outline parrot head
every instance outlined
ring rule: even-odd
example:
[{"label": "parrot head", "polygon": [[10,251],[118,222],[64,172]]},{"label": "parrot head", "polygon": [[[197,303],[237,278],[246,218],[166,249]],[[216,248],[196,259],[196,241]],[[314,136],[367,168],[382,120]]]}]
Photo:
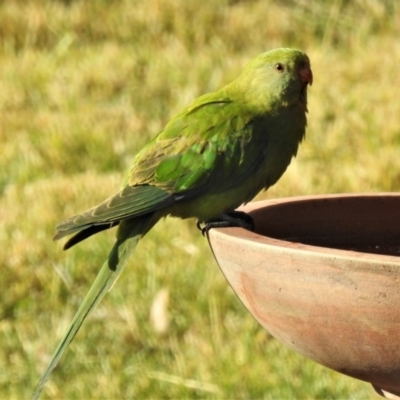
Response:
[{"label": "parrot head", "polygon": [[288,48],[281,48],[266,52],[258,56],[248,63],[239,77],[232,83],[232,87],[235,91],[239,91],[247,106],[262,113],[267,112],[273,112],[274,108],[285,107],[293,105],[300,105],[307,109],[307,86],[312,84],[313,80],[313,76],[308,56],[300,50]]}]

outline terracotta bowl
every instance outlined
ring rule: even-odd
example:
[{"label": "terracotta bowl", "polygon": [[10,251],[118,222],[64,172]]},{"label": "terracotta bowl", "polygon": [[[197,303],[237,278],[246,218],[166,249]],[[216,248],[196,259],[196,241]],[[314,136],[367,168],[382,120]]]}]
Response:
[{"label": "terracotta bowl", "polygon": [[222,271],[241,301],[261,325],[280,341],[301,354],[341,373],[372,383],[377,392],[390,398],[400,398],[400,194],[368,194],[364,195],[336,195],[280,199],[250,203],[241,209],[251,215],[255,222],[255,233],[239,228],[226,228],[212,229],[209,234],[210,244]]}]

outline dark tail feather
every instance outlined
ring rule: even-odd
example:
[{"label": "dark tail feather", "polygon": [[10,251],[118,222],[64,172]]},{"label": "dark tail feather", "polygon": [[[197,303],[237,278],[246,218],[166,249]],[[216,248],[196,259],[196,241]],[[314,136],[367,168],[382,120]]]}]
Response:
[{"label": "dark tail feather", "polygon": [[118,222],[108,223],[110,224],[94,225],[89,227],[79,232],[72,237],[64,244],[63,249],[63,250],[67,250],[68,249],[91,236],[104,230],[106,230],[116,226],[119,225],[119,220]]}]

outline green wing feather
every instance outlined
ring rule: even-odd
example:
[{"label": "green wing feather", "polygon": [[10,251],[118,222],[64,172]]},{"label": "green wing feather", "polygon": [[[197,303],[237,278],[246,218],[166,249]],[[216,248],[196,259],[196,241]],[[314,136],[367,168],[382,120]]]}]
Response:
[{"label": "green wing feather", "polygon": [[88,228],[94,225],[101,225],[114,226],[113,223],[117,224],[122,220],[137,217],[157,210],[168,205],[172,200],[171,195],[162,189],[148,185],[143,185],[139,186],[125,186],[122,190],[99,205],[81,214],[69,218],[57,226],[57,232],[54,237],[54,241],[74,233]]},{"label": "green wing feather", "polygon": [[[227,185],[235,185],[239,181],[246,178],[262,160],[268,140],[268,135],[256,135],[258,127],[263,119],[243,111],[242,104],[227,97],[225,93],[216,92],[202,97],[168,123],[163,132],[137,155],[128,176],[128,184],[133,185],[145,183],[162,188],[173,195],[175,200],[186,200],[200,193],[215,189],[219,191],[224,190]],[[229,181],[233,173],[237,179]]]}]

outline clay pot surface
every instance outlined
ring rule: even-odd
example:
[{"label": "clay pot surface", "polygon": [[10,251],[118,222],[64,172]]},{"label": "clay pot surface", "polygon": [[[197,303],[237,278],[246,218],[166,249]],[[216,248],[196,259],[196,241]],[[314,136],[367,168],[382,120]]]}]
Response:
[{"label": "clay pot surface", "polygon": [[255,220],[255,233],[238,227],[211,229],[209,233],[210,244],[221,269],[231,286],[245,306],[261,325],[280,341],[301,354],[323,365],[350,376],[370,382],[382,394],[400,396],[400,194],[337,195],[288,198],[250,203],[242,208]]}]

